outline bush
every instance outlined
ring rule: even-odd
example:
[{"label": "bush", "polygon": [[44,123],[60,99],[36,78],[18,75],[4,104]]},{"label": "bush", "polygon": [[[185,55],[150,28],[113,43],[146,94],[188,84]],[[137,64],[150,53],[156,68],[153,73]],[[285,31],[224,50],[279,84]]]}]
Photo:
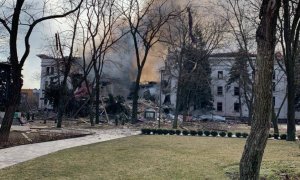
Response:
[{"label": "bush", "polygon": [[300,134],[298,137],[299,141],[300,139]]},{"label": "bush", "polygon": [[162,132],[165,136],[166,135],[169,133],[169,130],[165,129],[163,129]]},{"label": "bush", "polygon": [[175,133],[175,131],[173,130],[169,130],[169,134],[172,135],[176,134]]},{"label": "bush", "polygon": [[279,135],[278,134],[274,134],[274,139],[278,139],[279,137]]},{"label": "bush", "polygon": [[199,135],[197,136],[202,136],[203,135],[203,131],[199,130],[198,130],[197,134]]},{"label": "bush", "polygon": [[211,134],[214,138],[215,137],[218,135],[218,132],[216,131],[212,131]]},{"label": "bush", "polygon": [[248,133],[242,133],[242,137],[245,138],[249,137],[248,136]]},{"label": "bush", "polygon": [[286,140],[287,136],[286,134],[281,134],[280,137],[281,140]]},{"label": "bush", "polygon": [[157,134],[157,129],[151,129],[151,131],[153,135]]},{"label": "bush", "polygon": [[158,135],[162,135],[163,134],[163,130],[161,129],[157,129],[156,132]]},{"label": "bush", "polygon": [[209,136],[210,135],[210,131],[204,131],[205,136]]},{"label": "bush", "polygon": [[272,138],[274,136],[271,134],[269,134],[269,138]]},{"label": "bush", "polygon": [[181,131],[179,130],[177,130],[175,131],[176,135],[181,135]]},{"label": "bush", "polygon": [[187,135],[189,134],[189,131],[185,130],[184,131],[183,129],[182,134],[186,136]]},{"label": "bush", "polygon": [[227,135],[228,137],[232,137],[233,133],[232,132],[228,132]]},{"label": "bush", "polygon": [[196,136],[197,135],[197,131],[193,130],[191,130],[190,133],[191,136]]},{"label": "bush", "polygon": [[235,134],[237,138],[240,138],[242,134],[240,132],[236,132]]},{"label": "bush", "polygon": [[226,133],[222,131],[223,132],[221,132],[218,134],[222,137],[225,137],[226,135]]},{"label": "bush", "polygon": [[147,129],[143,128],[142,130],[141,128],[141,133],[144,134],[148,133],[147,132]]}]

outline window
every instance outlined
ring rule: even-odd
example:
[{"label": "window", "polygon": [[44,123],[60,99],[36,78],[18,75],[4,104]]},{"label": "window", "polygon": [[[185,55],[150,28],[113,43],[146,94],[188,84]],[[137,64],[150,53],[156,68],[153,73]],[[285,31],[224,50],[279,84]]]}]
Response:
[{"label": "window", "polygon": [[223,71],[218,71],[218,79],[223,79]]},{"label": "window", "polygon": [[273,107],[275,107],[275,102],[276,98],[274,96],[272,99]]},{"label": "window", "polygon": [[240,92],[239,87],[234,87],[234,94],[235,96],[239,96],[240,94]]},{"label": "window", "polygon": [[50,73],[50,67],[47,67],[46,70],[46,75],[49,75]]},{"label": "window", "polygon": [[240,104],[238,103],[234,103],[234,111],[236,112],[240,112]]},{"label": "window", "polygon": [[272,77],[274,81],[276,78],[276,73],[274,69],[273,72]]},{"label": "window", "polygon": [[223,111],[223,109],[222,102],[218,102],[217,105],[217,111],[219,111],[219,112]]},{"label": "window", "polygon": [[275,91],[276,91],[276,83],[274,82],[272,82],[272,90]]},{"label": "window", "polygon": [[223,87],[222,86],[218,86],[217,89],[217,95],[223,95]]},{"label": "window", "polygon": [[51,67],[51,73],[53,76],[54,72],[54,67]]}]

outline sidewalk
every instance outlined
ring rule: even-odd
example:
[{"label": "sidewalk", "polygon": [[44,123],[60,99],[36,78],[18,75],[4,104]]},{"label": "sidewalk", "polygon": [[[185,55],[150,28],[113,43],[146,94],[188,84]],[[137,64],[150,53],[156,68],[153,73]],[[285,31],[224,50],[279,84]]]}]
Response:
[{"label": "sidewalk", "polygon": [[111,129],[107,130],[92,130],[95,134],[83,137],[54,141],[40,143],[24,145],[3,149],[0,149],[0,169],[10,166],[39,157],[45,155],[65,149],[94,143],[106,141],[139,134],[141,132],[136,130],[126,129]]}]

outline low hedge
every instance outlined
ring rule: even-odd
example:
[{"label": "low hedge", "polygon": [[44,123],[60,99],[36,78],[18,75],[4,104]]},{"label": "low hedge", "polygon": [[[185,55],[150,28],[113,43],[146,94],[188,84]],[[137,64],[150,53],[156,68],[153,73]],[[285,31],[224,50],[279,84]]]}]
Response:
[{"label": "low hedge", "polygon": [[193,130],[191,130],[190,133],[191,136],[196,136],[197,135],[197,131]]},{"label": "low hedge", "polygon": [[[207,131],[197,130],[199,131],[191,130],[181,130],[183,131],[176,129],[178,130],[168,129],[158,129],[142,128],[141,130],[141,134],[145,135],[149,135],[151,134],[156,135],[154,134],[163,135],[181,135],[181,134],[185,136],[189,135],[194,136],[203,136],[203,134],[206,136],[210,136],[217,137],[218,135],[221,137],[226,137],[226,133],[227,132],[221,131],[222,132],[212,131]],[[280,139],[284,140],[288,137],[287,136],[286,134],[280,134],[282,135],[277,134],[271,135],[273,134],[269,134],[269,138],[274,137],[274,139]],[[237,138],[244,137],[242,138],[246,138],[250,135],[247,133],[236,132],[235,135]],[[227,137],[231,138],[233,135],[233,133],[232,132],[228,132],[227,135]],[[298,137],[300,140],[300,135]]]},{"label": "low hedge", "polygon": [[204,131],[205,136],[209,136],[210,135],[210,131]]},{"label": "low hedge", "polygon": [[218,134],[222,137],[225,137],[226,136],[226,132],[223,131]]},{"label": "low hedge", "polygon": [[235,134],[237,138],[240,138],[242,134],[240,132],[236,132]]},{"label": "low hedge", "polygon": [[177,135],[181,135],[181,131],[179,130],[175,130],[175,134]]},{"label": "low hedge", "polygon": [[287,136],[286,134],[281,134],[280,137],[281,140],[286,140]]},{"label": "low hedge", "polygon": [[279,139],[279,134],[274,134],[274,139]]},{"label": "low hedge", "polygon": [[197,136],[202,136],[203,135],[203,131],[202,130],[198,130],[197,134],[199,135]]},{"label": "low hedge", "polygon": [[218,132],[216,131],[212,131],[211,134],[214,138],[215,137],[218,135]]},{"label": "low hedge", "polygon": [[183,129],[182,134],[186,136],[189,135],[189,131],[188,130],[184,130]]}]

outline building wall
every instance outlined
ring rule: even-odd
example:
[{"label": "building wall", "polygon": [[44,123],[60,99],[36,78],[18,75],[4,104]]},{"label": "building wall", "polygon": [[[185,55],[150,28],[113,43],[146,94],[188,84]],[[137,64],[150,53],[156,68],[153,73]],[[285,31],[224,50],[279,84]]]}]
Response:
[{"label": "building wall", "polygon": [[[233,83],[228,86],[227,83],[229,77],[229,73],[232,66],[234,62],[234,57],[212,57],[209,59],[212,71],[211,76],[211,86],[214,99],[214,109],[213,114],[224,116],[237,117],[248,117],[249,113],[245,100],[242,97],[242,113],[235,111],[234,104],[239,102],[239,96],[235,94],[234,87],[238,88],[238,84]],[[287,80],[285,75],[277,63],[274,63],[274,70],[275,74],[273,77],[273,84],[276,86],[273,90],[273,100],[275,100],[274,106],[276,116],[280,109],[279,119],[287,119],[287,101],[285,100]],[[171,97],[171,103],[173,107],[175,107],[176,101],[176,93],[177,79],[172,77],[171,84],[172,88]],[[218,87],[222,87],[222,94],[218,94]],[[296,119],[300,119],[300,112],[296,112]],[[223,77],[218,77],[218,72],[223,72]],[[218,103],[222,105],[222,110],[218,110]],[[249,74],[251,74],[251,69],[249,65]],[[163,93],[162,100],[166,97]],[[280,111],[281,104],[282,107]]]}]

